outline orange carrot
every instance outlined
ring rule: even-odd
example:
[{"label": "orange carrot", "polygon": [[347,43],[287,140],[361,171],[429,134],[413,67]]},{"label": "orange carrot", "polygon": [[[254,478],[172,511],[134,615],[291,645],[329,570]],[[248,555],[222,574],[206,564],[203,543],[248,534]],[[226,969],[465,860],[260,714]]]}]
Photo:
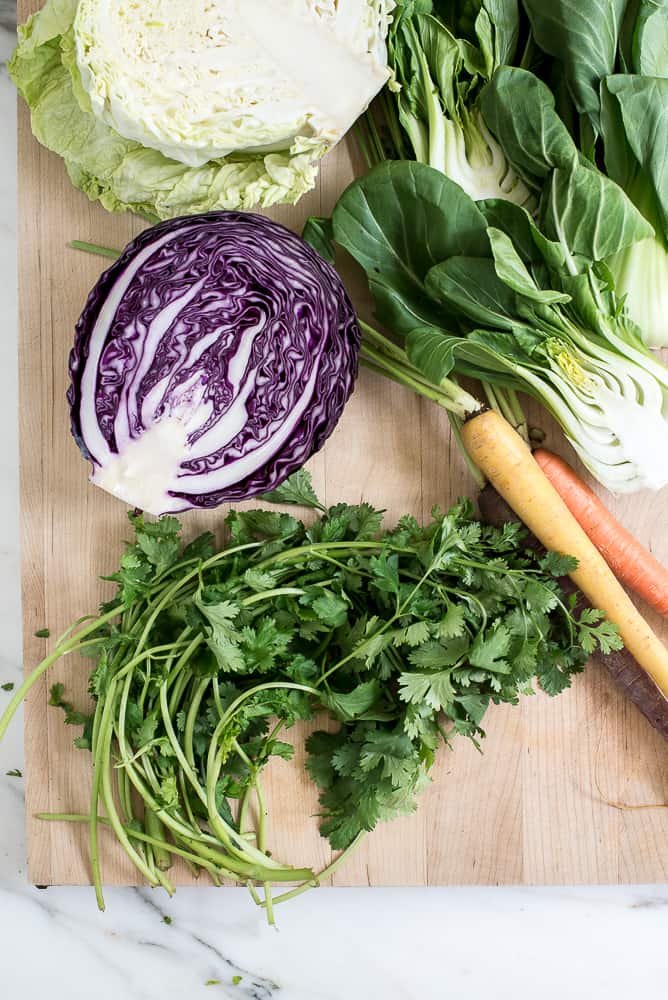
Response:
[{"label": "orange carrot", "polygon": [[591,604],[605,613],[609,620],[617,625],[624,645],[637,662],[652,678],[664,696],[668,699],[668,650],[640,613],[602,556],[575,518],[532,456],[527,444],[508,422],[493,409],[473,415],[462,427],[461,435],[464,446],[471,458],[532,533],[550,550],[571,555],[578,561],[577,567],[569,575]]},{"label": "orange carrot", "polygon": [[655,559],[614,517],[599,498],[594,493],[561,458],[544,449],[539,449],[534,452],[535,459],[564,502],[606,561],[619,580],[661,614],[668,617],[668,570]]}]

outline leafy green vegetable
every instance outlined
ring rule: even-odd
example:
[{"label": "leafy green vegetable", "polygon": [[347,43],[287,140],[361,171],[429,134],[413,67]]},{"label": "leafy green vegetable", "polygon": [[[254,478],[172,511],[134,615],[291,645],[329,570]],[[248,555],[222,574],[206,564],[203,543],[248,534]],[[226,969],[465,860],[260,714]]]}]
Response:
[{"label": "leafy green vegetable", "polygon": [[[666,143],[668,103],[668,0],[638,0],[627,4],[620,0],[594,0],[585,7],[573,0],[558,0],[547,5],[537,0],[524,0],[536,43],[554,59],[555,66],[544,60],[542,68],[549,82],[563,75],[575,111],[574,140],[588,159],[604,165],[610,177],[620,185],[654,230],[608,259],[619,297],[624,299],[625,310],[640,329],[644,342],[653,348],[668,345],[666,284],[668,279],[668,155]],[[559,110],[566,120],[572,117],[562,99]],[[516,162],[501,139],[501,144],[512,163]]]},{"label": "leafy green vegetable", "polygon": [[263,495],[263,499],[269,502],[293,504],[323,511],[326,509],[321,505],[313,489],[309,473],[304,468],[295,472],[278,488]]},{"label": "leafy green vegetable", "polygon": [[[514,171],[485,124],[479,106],[480,88],[498,66],[513,59],[518,39],[519,19],[517,0],[486,0],[468,5],[470,16],[463,16],[462,4],[416,3],[412,0],[399,0],[388,42],[389,62],[397,82],[377,108],[386,127],[393,158],[405,159],[407,145],[417,161],[431,165],[457,183],[474,199],[505,198],[529,208],[534,207],[534,199],[530,190]],[[385,159],[385,148],[378,134],[375,112],[369,112],[366,119],[366,130],[358,133],[369,166]]]},{"label": "leafy green vegetable", "polygon": [[[481,406],[454,383],[458,375],[477,378],[484,384],[490,402],[521,431],[524,419],[514,397],[518,389],[534,395],[557,419],[585,464],[603,484],[618,492],[661,487],[668,482],[668,454],[663,446],[668,428],[668,371],[642,346],[636,330],[621,313],[604,259],[648,235],[648,225],[617,185],[583,160],[554,108],[553,100],[545,85],[524,70],[500,68],[481,96],[486,118],[528,179],[544,186],[537,220],[512,202],[496,200],[474,203],[458,184],[426,165],[412,162],[385,162],[352,184],[339,199],[332,217],[334,239],[365,269],[379,318],[403,343],[401,347],[365,324],[362,353],[365,363],[431,399],[462,418]],[[529,140],[522,125],[526,117],[531,123]]]},{"label": "leafy green vegetable", "polygon": [[[606,649],[620,645],[616,631],[594,611],[575,617],[554,576],[573,566],[562,556],[539,557],[526,548],[517,524],[500,529],[479,525],[465,501],[421,526],[408,515],[391,530],[380,530],[381,513],[366,504],[322,508],[307,473],[301,472],[273,495],[283,502],[306,503],[320,512],[309,527],[289,515],[264,510],[236,511],[229,514],[230,543],[216,552],[207,534],[184,546],[174,517],[151,521],[131,513],[134,535],[114,575],[118,596],[57,645],[20,692],[62,656],[81,650],[96,660],[88,682],[95,705],[92,717],[73,709],[60,682],[51,686],[50,703],[64,710],[66,723],[85,727],[78,744],[90,748],[95,765],[89,817],[92,865],[99,901],[101,897],[97,831],[107,821],[131,860],[151,884],[170,885],[165,872],[174,853],[208,872],[216,883],[223,878],[263,883],[269,919],[275,903],[315,884],[313,872],[280,864],[267,850],[261,772],[272,757],[291,759],[293,746],[280,733],[324,708],[338,726],[334,732],[315,731],[307,740],[307,770],[320,789],[321,831],[343,858],[377,823],[414,810],[440,741],[458,733],[479,742],[485,713],[490,703],[511,702],[531,691],[534,676],[546,690],[561,691],[597,644]],[[269,883],[287,880],[300,884],[274,900]],[[258,802],[258,828],[252,832],[250,804]],[[133,788],[144,805],[136,810]]]}]

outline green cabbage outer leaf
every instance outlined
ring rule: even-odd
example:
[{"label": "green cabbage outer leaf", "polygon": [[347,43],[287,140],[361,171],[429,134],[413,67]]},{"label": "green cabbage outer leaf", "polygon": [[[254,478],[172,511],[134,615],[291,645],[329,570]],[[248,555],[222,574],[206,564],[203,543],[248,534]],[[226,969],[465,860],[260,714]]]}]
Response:
[{"label": "green cabbage outer leaf", "polygon": [[277,203],[293,203],[314,186],[317,174],[316,162],[328,149],[321,140],[298,138],[287,153],[237,154],[196,167],[188,166],[124,138],[90,112],[87,95],[76,70],[72,25],[77,5],[76,0],[47,0],[46,5],[19,28],[19,42],[9,67],[11,77],[30,108],[33,133],[40,143],[63,157],[71,181],[92,200],[99,200],[108,211],[132,210],[154,220],[213,210],[272,206]]}]

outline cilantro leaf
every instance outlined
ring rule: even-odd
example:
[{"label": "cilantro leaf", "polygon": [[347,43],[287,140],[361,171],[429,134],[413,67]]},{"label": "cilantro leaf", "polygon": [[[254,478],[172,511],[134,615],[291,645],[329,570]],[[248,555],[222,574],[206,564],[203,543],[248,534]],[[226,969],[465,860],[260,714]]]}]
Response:
[{"label": "cilantro leaf", "polygon": [[399,594],[399,563],[397,554],[384,551],[370,560],[370,568],[373,574],[373,586],[379,590],[391,594]]},{"label": "cilantro leaf", "polygon": [[155,573],[159,574],[170,568],[176,560],[180,550],[179,539],[170,536],[164,537],[156,536],[143,531],[137,534],[137,544],[148,560],[155,569]]},{"label": "cilantro leaf", "polygon": [[489,706],[490,700],[489,696],[478,694],[462,694],[457,697],[457,703],[463,707],[467,715],[476,726],[481,722]]},{"label": "cilantro leaf", "polygon": [[511,637],[507,628],[501,625],[486,636],[482,632],[477,635],[472,645],[469,655],[469,659],[472,665],[488,671],[500,673],[507,673],[511,670],[508,662],[504,659],[510,648]]},{"label": "cilantro leaf", "polygon": [[250,589],[257,593],[262,593],[274,589],[277,584],[277,574],[269,571],[264,571],[251,567],[246,570],[243,575],[243,580]]},{"label": "cilantro leaf", "polygon": [[465,628],[465,613],[464,609],[461,605],[449,604],[446,613],[437,625],[437,632],[440,638],[445,639],[455,638],[463,635]]},{"label": "cilantro leaf", "polygon": [[439,641],[430,641],[425,643],[409,655],[409,662],[416,667],[439,669],[456,664],[469,652],[469,639],[466,634],[449,640]]},{"label": "cilantro leaf", "polygon": [[379,767],[383,778],[389,778],[395,788],[400,786],[405,780],[407,776],[412,776],[415,763],[415,749],[412,742],[406,734],[401,732],[389,732],[382,730],[376,730],[369,733],[362,747],[360,755],[360,767],[365,773]]},{"label": "cilantro leaf", "polygon": [[326,591],[312,602],[311,607],[321,621],[325,624],[333,628],[339,627],[347,621],[348,613],[348,605],[346,601],[330,592]]},{"label": "cilantro leaf", "polygon": [[306,469],[302,468],[294,473],[277,488],[261,495],[261,499],[268,502],[283,504],[293,504],[325,512],[325,508],[318,499],[312,485],[312,477]]},{"label": "cilantro leaf", "polygon": [[539,563],[540,568],[545,572],[555,577],[559,577],[567,575],[577,569],[578,564],[578,560],[569,555],[550,551],[545,554],[541,559]]},{"label": "cilantro leaf", "polygon": [[425,621],[419,621],[413,623],[409,626],[395,634],[394,639],[394,645],[400,645],[404,643],[412,647],[419,646],[427,642],[431,634],[431,628],[429,623]]},{"label": "cilantro leaf", "polygon": [[334,716],[344,721],[348,721],[365,716],[380,698],[382,691],[381,685],[378,679],[372,679],[357,685],[351,692],[343,693],[332,691],[323,693],[322,702]]},{"label": "cilantro leaf", "polygon": [[244,669],[249,672],[256,671],[263,673],[270,671],[274,666],[278,657],[287,650],[292,634],[291,632],[280,629],[273,618],[263,618],[257,626],[246,626],[241,630],[240,645],[244,660]]},{"label": "cilantro leaf", "polygon": [[425,703],[436,712],[441,711],[454,700],[455,693],[450,670],[432,671],[433,672],[416,671],[401,674],[399,678],[399,694],[401,699],[406,702],[416,704]]}]

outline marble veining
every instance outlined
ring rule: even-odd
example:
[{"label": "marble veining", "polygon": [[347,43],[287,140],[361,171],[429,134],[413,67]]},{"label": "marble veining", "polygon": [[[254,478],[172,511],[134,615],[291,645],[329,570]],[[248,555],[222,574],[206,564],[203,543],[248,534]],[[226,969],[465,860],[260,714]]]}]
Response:
[{"label": "marble veining", "polygon": [[[99,914],[89,887],[34,888],[26,883],[22,777],[8,777],[5,772],[23,768],[21,721],[18,717],[0,748],[0,997],[22,1000],[47,992],[51,1000],[178,1000],[207,996],[256,1000],[452,1000],[485,997],[495,1000],[622,1000],[629,996],[665,1000],[668,968],[668,886],[634,887],[389,889],[321,889],[291,902],[278,912],[279,930],[268,928],[243,889],[183,888],[172,900],[159,890],[120,888],[107,890],[107,912]],[[4,65],[13,45],[14,3],[0,0],[0,311],[0,424],[3,430],[0,471],[0,685],[20,680],[16,345],[15,216],[15,98]],[[0,690],[0,708],[10,695]]]}]

